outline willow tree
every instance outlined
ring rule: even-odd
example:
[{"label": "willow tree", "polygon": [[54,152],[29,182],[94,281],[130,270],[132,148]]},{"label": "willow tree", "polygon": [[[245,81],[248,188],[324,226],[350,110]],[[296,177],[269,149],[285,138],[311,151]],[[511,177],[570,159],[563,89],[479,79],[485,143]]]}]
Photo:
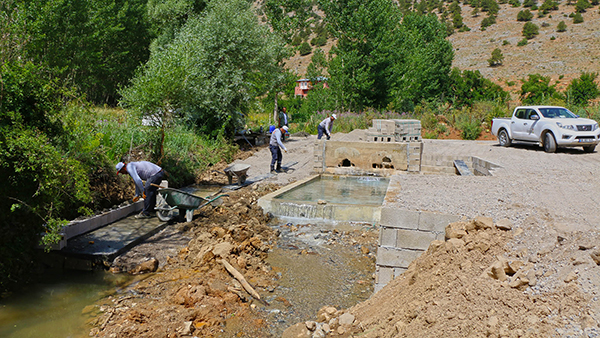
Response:
[{"label": "willow tree", "polygon": [[176,35],[173,41],[162,49],[153,50],[149,60],[132,80],[132,85],[121,92],[123,96],[122,105],[139,112],[146,118],[151,117],[158,121],[163,129],[174,119],[193,125],[201,132],[213,136],[232,133],[241,127],[242,117],[248,112],[253,101],[268,90],[273,74],[281,73],[278,63],[284,50],[284,43],[265,26],[260,24],[249,2],[242,0],[212,0],[201,15],[189,19]]}]

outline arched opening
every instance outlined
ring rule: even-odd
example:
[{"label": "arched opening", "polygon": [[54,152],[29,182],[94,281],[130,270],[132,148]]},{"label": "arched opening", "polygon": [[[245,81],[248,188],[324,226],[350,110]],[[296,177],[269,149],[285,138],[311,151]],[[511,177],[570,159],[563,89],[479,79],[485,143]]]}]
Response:
[{"label": "arched opening", "polygon": [[355,166],[350,160],[346,159],[344,159],[339,165],[338,163],[338,167],[351,167]]}]

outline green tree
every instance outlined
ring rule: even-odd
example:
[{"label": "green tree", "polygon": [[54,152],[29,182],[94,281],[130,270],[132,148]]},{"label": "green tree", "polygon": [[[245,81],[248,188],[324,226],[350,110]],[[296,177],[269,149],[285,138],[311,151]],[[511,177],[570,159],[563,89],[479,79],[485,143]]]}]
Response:
[{"label": "green tree", "polygon": [[26,50],[28,57],[35,62],[47,64],[62,79],[70,85],[78,87],[92,102],[115,104],[118,98],[117,88],[127,83],[139,65],[147,60],[149,54],[148,50],[151,40],[148,21],[146,19],[146,0],[44,0],[36,1],[18,0],[19,10],[27,14],[27,27],[29,39]]},{"label": "green tree", "polygon": [[286,55],[282,41],[265,26],[260,24],[248,2],[243,0],[213,0],[209,4],[203,16],[189,19],[176,36],[175,40],[165,49],[153,52],[148,62],[132,80],[132,85],[122,91],[123,98],[122,105],[139,112],[145,116],[158,117],[164,128],[168,127],[169,121],[176,115],[198,127],[201,132],[214,136],[224,130],[228,135],[241,126],[242,118],[249,110],[251,104],[256,97],[264,95],[275,81],[275,77],[283,72],[277,63]]},{"label": "green tree", "polygon": [[308,27],[310,14],[312,13],[311,4],[309,1],[288,0],[268,0],[264,2],[263,10],[269,23],[274,30],[283,36],[288,42],[298,30],[303,30]]},{"label": "green tree", "polygon": [[311,53],[312,52],[312,48],[310,46],[307,42],[303,42],[298,49],[301,56],[307,55]]},{"label": "green tree", "polygon": [[585,11],[591,7],[591,6],[590,2],[587,0],[577,0],[575,7],[576,12],[581,13],[587,12]]},{"label": "green tree", "polygon": [[541,5],[539,9],[545,14],[549,13],[549,12],[554,10],[558,10],[558,4],[556,1],[552,0],[545,0],[543,4]]},{"label": "green tree", "polygon": [[40,233],[48,233],[48,239],[57,237],[65,218],[70,219],[77,217],[79,207],[90,202],[89,182],[85,170],[78,161],[61,146],[65,144],[67,135],[60,121],[60,111],[67,95],[56,79],[52,79],[45,69],[30,62],[14,60],[0,65],[0,174],[4,182],[0,185],[0,231],[4,234],[0,238],[0,289],[4,289],[14,282],[18,282],[27,272],[31,259],[31,254],[40,241]]},{"label": "green tree", "polygon": [[151,24],[151,29],[155,38],[152,42],[151,49],[163,48],[172,41],[179,30],[184,26],[188,19],[196,16],[202,13],[206,7],[206,1],[202,0],[147,0],[147,15]]},{"label": "green tree", "polygon": [[533,15],[529,9],[525,9],[527,10],[518,11],[520,12],[517,15],[517,21],[530,21],[533,17]]},{"label": "green tree", "polygon": [[538,74],[529,74],[527,80],[522,80],[523,83],[521,87],[520,97],[523,104],[541,104],[547,99],[559,97],[560,95],[556,90],[555,85],[549,85],[550,81],[550,77],[545,77]]},{"label": "green tree", "polygon": [[573,79],[567,88],[566,93],[567,99],[572,103],[576,105],[587,105],[589,101],[596,98],[600,95],[600,91],[595,81],[598,75],[597,73],[587,73],[583,72],[579,78]]},{"label": "green tree", "polygon": [[578,12],[573,15],[573,23],[575,24],[582,23],[584,20],[582,15],[580,15],[582,14]]},{"label": "green tree", "polygon": [[567,27],[564,21],[561,21],[557,26],[557,32],[565,32],[567,29]]},{"label": "green tree", "polygon": [[537,0],[524,0],[523,3],[523,7],[536,7],[537,5]]},{"label": "green tree", "polygon": [[474,71],[466,70],[462,72],[457,68],[453,68],[450,74],[450,84],[451,88],[450,93],[452,93],[451,100],[456,106],[472,105],[478,101],[497,101],[504,102],[510,98],[509,93],[505,91],[498,85],[488,79],[484,78],[478,70]]},{"label": "green tree", "polygon": [[539,34],[539,30],[538,26],[531,22],[526,22],[524,26],[523,27],[522,33],[525,38],[529,40],[530,39],[534,38],[535,36]]},{"label": "green tree", "polygon": [[504,57],[500,49],[498,48],[497,48],[492,51],[491,58],[487,60],[489,64],[490,67],[499,66],[497,65],[502,65]]}]

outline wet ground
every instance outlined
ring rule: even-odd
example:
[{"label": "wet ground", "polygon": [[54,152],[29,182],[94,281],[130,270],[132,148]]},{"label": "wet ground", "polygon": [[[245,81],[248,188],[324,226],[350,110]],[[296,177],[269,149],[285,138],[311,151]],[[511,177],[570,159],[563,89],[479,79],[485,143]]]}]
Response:
[{"label": "wet ground", "polygon": [[295,221],[284,221],[271,225],[282,231],[277,244],[266,260],[279,276],[279,286],[266,298],[270,305],[264,308],[270,330],[274,337],[279,337],[286,328],[296,323],[311,320],[316,316],[318,310],[325,306],[333,306],[339,309],[350,307],[369,298],[373,292],[374,250],[369,248],[377,235],[377,230],[367,225],[360,224],[338,223],[307,224]]}]

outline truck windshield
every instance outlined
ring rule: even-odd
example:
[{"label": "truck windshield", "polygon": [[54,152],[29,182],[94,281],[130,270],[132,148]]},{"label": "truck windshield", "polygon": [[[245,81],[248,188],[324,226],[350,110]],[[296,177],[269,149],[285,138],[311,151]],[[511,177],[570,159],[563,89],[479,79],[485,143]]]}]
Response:
[{"label": "truck windshield", "polygon": [[539,110],[545,118],[577,118],[577,116],[565,108],[540,108]]}]

